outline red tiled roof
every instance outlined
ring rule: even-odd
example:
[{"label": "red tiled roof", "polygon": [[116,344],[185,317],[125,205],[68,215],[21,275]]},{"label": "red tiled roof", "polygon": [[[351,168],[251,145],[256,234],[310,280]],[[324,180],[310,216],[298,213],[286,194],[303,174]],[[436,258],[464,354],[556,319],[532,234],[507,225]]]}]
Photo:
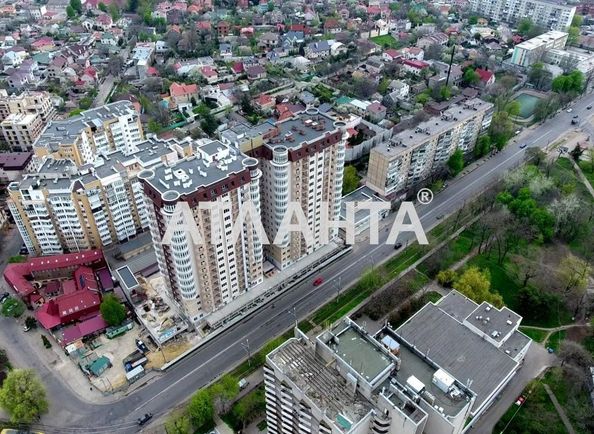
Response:
[{"label": "red tiled roof", "polygon": [[179,84],[175,82],[171,84],[169,91],[171,96],[176,97],[180,96],[193,95],[198,93],[198,89],[196,84]]},{"label": "red tiled roof", "polygon": [[421,69],[425,68],[429,66],[429,64],[423,61],[415,60],[407,60],[409,59],[405,60],[404,59],[403,63],[412,67],[416,68]]},{"label": "red tiled roof", "polygon": [[80,290],[70,294],[61,296],[56,298],[55,302],[58,308],[58,315],[61,319],[96,306],[98,310],[101,301],[100,297],[95,291],[87,290]]},{"label": "red tiled roof", "polygon": [[474,71],[480,76],[480,80],[484,82],[488,82],[493,76],[494,75],[491,71],[479,68],[478,68]]},{"label": "red tiled roof", "polygon": [[8,264],[4,271],[4,277],[7,283],[13,287],[22,297],[30,294],[36,290],[26,277],[31,275],[37,272],[53,270],[73,266],[87,265],[103,259],[103,255],[101,250],[90,250],[83,252],[43,257],[30,258],[27,262],[23,263]]},{"label": "red tiled roof", "polygon": [[62,345],[65,346],[75,341],[84,337],[106,329],[108,325],[100,314],[81,322],[76,325],[64,329],[61,341]]},{"label": "red tiled roof", "polygon": [[401,54],[398,50],[394,49],[387,49],[389,50],[385,50],[385,53],[394,59],[401,56]]}]

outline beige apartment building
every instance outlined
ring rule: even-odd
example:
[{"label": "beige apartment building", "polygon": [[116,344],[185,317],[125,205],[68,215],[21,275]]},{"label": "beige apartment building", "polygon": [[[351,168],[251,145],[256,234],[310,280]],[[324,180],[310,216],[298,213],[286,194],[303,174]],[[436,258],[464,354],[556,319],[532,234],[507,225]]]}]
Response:
[{"label": "beige apartment building", "polygon": [[13,151],[23,151],[30,150],[34,142],[40,135],[43,129],[48,122],[55,118],[56,114],[55,108],[53,107],[49,93],[45,92],[25,92],[19,95],[10,95],[4,90],[0,90],[0,129],[5,142]]},{"label": "beige apartment building", "polygon": [[156,140],[148,140],[138,144],[135,154],[125,155],[121,150],[101,155],[93,166],[79,167],[72,160],[66,159],[57,160],[46,156],[36,173],[26,174],[22,180],[10,183],[8,189],[8,206],[30,254],[47,255],[105,247],[114,243],[126,241],[148,227],[149,223],[140,182],[137,175],[140,171],[165,161],[174,161],[184,156],[187,144],[173,140],[167,142]]},{"label": "beige apartment building", "polygon": [[[160,271],[173,298],[179,303],[188,319],[198,325],[211,313],[222,307],[263,281],[262,264],[263,260],[262,241],[249,223],[252,216],[246,216],[246,225],[240,225],[239,239],[234,243],[232,236],[233,226],[240,216],[240,208],[249,201],[253,204],[256,214],[260,214],[260,184],[262,176],[257,160],[241,153],[235,148],[217,141],[205,141],[199,143],[193,155],[174,162],[165,162],[143,171],[138,175],[143,185],[150,224],[150,229]],[[186,205],[194,221],[185,224],[195,224],[203,241],[197,244],[188,230],[172,230],[170,242],[163,242],[171,221],[181,221],[177,210]],[[214,212],[199,207],[205,202],[218,204],[220,208]],[[220,236],[216,241],[211,239],[211,228],[218,228]]]},{"label": "beige apartment building", "polygon": [[34,145],[35,154],[39,158],[50,156],[55,159],[70,159],[78,166],[94,163],[99,154],[115,151],[120,151],[125,155],[132,155],[137,149],[137,145],[144,140],[144,136],[139,115],[129,101],[119,101],[82,112],[80,115],[63,120],[51,122],[43,132]]},{"label": "beige apartment building", "polygon": [[465,154],[472,151],[480,134],[489,128],[493,112],[493,105],[480,99],[472,99],[451,107],[438,116],[420,124],[414,129],[406,130],[394,135],[390,140],[380,144],[371,150],[368,168],[367,186],[386,198],[397,199],[412,186],[428,178],[437,168],[442,167],[457,149],[461,149]]}]

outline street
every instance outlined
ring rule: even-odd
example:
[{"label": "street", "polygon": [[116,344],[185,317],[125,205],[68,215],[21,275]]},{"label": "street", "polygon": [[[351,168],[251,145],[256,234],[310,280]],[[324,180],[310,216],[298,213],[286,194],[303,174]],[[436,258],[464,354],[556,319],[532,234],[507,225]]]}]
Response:
[{"label": "street", "polygon": [[[336,295],[335,281],[340,275],[343,289],[359,278],[366,268],[394,254],[394,246],[385,244],[373,245],[358,243],[352,252],[316,274],[325,280],[322,285],[314,287],[311,281],[304,282],[291,288],[267,305],[202,346],[152,382],[127,396],[106,398],[115,401],[110,403],[91,403],[81,400],[71,389],[55,379],[48,369],[41,369],[40,373],[47,388],[51,403],[50,413],[42,419],[40,427],[47,433],[64,433],[137,432],[136,419],[148,411],[157,416],[167,413],[169,409],[186,399],[194,392],[236,365],[245,358],[246,354],[241,344],[248,339],[252,353],[269,340],[290,328],[294,322],[294,316],[287,311],[294,307],[297,316],[302,319]],[[462,207],[466,201],[472,200],[506,171],[523,163],[525,149],[519,149],[519,143],[525,143],[529,146],[545,147],[569,127],[572,116],[576,114],[590,114],[585,107],[592,102],[592,96],[588,95],[575,103],[571,114],[563,111],[544,124],[532,129],[526,129],[515,143],[511,142],[506,148],[463,177],[452,180],[445,191],[437,195],[430,204],[416,206],[426,232],[440,221],[437,217],[450,214]],[[39,367],[39,363],[29,357],[12,356],[13,352],[21,351],[15,341],[10,341],[9,354],[24,367]],[[486,417],[484,424],[485,433],[491,431],[493,421]],[[404,242],[412,240],[410,232],[399,236],[399,241]],[[382,232],[379,240],[385,242],[388,232]],[[503,399],[499,402],[506,408],[510,403]],[[2,321],[0,328],[6,330]]]}]

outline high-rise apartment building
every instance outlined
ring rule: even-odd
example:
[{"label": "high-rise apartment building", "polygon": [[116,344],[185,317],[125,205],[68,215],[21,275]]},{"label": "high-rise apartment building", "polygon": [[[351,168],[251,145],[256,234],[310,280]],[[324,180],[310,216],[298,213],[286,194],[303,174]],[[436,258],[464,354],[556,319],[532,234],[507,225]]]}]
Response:
[{"label": "high-rise apartment building", "polygon": [[372,336],[348,318],[314,338],[309,338],[301,332],[267,355],[264,371],[267,425],[269,434],[457,434],[467,431],[495,400],[519,369],[531,343],[530,339],[518,330],[522,318],[507,308],[498,309],[486,303],[479,305],[453,291],[436,303],[429,303],[397,330],[385,326]]},{"label": "high-rise apartment building", "polygon": [[14,94],[10,95],[4,90],[0,90],[0,128],[4,140],[12,150],[19,151],[23,151],[30,150],[34,142],[40,135],[43,129],[48,122],[55,118],[56,114],[55,108],[53,107],[49,93],[45,92],[24,92],[18,96]]},{"label": "high-rise apartment building", "polygon": [[[295,202],[303,212],[309,229],[313,237],[313,242],[308,245],[301,233],[287,233],[281,243],[266,245],[266,256],[276,267],[282,270],[321,247],[324,241],[320,224],[323,214],[323,204],[328,204],[328,219],[338,221],[339,217],[346,143],[348,136],[345,122],[335,121],[313,107],[292,117],[276,123],[265,123],[257,126],[250,130],[236,129],[223,132],[221,140],[232,144],[248,154],[259,159],[262,172],[262,220],[268,237],[271,241],[276,237],[289,202]],[[339,234],[335,229],[329,237],[333,238]]]},{"label": "high-rise apartment building", "polygon": [[[246,156],[233,147],[217,141],[207,141],[198,145],[193,155],[172,163],[162,163],[141,172],[138,176],[143,185],[151,232],[160,271],[172,296],[182,307],[188,319],[197,325],[210,314],[243,294],[263,281],[262,265],[263,261],[262,242],[250,221],[260,213],[260,186],[262,175],[256,159]],[[201,242],[192,238],[191,233],[183,228],[169,230],[170,240],[166,235],[172,223],[181,223],[179,212],[184,206],[190,211],[193,222],[182,222],[196,226]],[[256,215],[245,215],[245,224],[238,224],[240,232],[237,241],[232,238],[233,227],[240,217],[240,209],[248,202],[252,203]],[[220,207],[213,211],[203,208],[204,204],[214,204]],[[219,237],[213,240],[210,232],[219,229]]]},{"label": "high-rise apartment building", "polygon": [[29,252],[38,255],[47,255],[99,248],[121,241],[127,240],[148,227],[149,221],[143,198],[142,187],[136,175],[142,170],[165,161],[172,161],[184,156],[186,150],[183,143],[172,141],[147,140],[139,144],[135,153],[127,155],[120,151],[105,153],[98,157],[94,165],[79,167],[70,159],[57,160],[50,157],[45,157],[36,173],[26,174],[21,181],[12,182],[8,188],[10,210]]},{"label": "high-rise apartment building", "polygon": [[421,123],[414,129],[406,130],[392,136],[390,140],[378,145],[371,150],[368,168],[367,186],[384,197],[395,199],[412,186],[426,179],[437,169],[444,166],[451,155],[458,149],[466,153],[472,151],[480,134],[488,129],[492,120],[493,105],[480,99],[474,99],[455,105],[444,111],[442,115]]},{"label": "high-rise apartment building", "polygon": [[547,0],[470,0],[471,9],[483,16],[496,21],[502,21],[514,24],[525,18],[531,19],[533,23],[540,25],[547,29],[553,30],[566,31],[571,24],[576,11],[576,7],[561,1]]},{"label": "high-rise apartment building", "polygon": [[99,154],[114,151],[120,151],[125,155],[132,155],[137,149],[137,145],[143,141],[144,137],[139,115],[129,101],[119,101],[85,111],[79,115],[63,120],[51,122],[43,132],[34,145],[34,150],[37,157],[51,156],[55,159],[70,159],[78,166],[93,163]]}]

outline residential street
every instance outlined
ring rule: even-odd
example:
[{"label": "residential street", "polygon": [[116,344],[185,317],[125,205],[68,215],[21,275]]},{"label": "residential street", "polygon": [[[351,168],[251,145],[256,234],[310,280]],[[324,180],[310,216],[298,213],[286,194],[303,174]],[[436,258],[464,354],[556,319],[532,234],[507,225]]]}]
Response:
[{"label": "residential street", "polygon": [[[0,324],[0,345],[10,344],[9,353],[13,359],[24,367],[39,368],[51,401],[50,413],[43,418],[41,428],[47,433],[137,432],[136,419],[148,411],[157,416],[167,412],[171,407],[188,398],[191,394],[240,362],[246,355],[241,343],[248,339],[252,353],[270,339],[291,327],[295,319],[287,310],[294,307],[299,318],[305,317],[336,294],[335,281],[340,275],[343,288],[359,278],[365,268],[389,258],[394,252],[393,245],[370,245],[362,243],[355,245],[353,252],[319,272],[325,283],[315,287],[308,281],[293,287],[269,304],[201,347],[154,381],[127,396],[110,396],[111,403],[90,403],[82,400],[68,387],[63,384],[30,353],[25,346],[19,345],[11,330],[4,318]],[[426,231],[441,221],[437,217],[452,213],[474,198],[509,169],[523,163],[525,149],[519,149],[518,143],[525,143],[529,146],[545,147],[568,128],[573,114],[590,114],[585,108],[593,99],[588,95],[573,106],[572,115],[564,111],[543,125],[527,130],[506,148],[463,177],[451,181],[444,192],[436,196],[431,204],[418,206],[417,210]],[[524,386],[551,359],[540,353],[541,347],[533,345],[525,365],[501,398],[479,424],[474,432],[490,432],[493,425]],[[408,241],[412,239],[411,233],[400,236],[399,241]],[[388,233],[382,232],[379,239],[385,241]]]}]

